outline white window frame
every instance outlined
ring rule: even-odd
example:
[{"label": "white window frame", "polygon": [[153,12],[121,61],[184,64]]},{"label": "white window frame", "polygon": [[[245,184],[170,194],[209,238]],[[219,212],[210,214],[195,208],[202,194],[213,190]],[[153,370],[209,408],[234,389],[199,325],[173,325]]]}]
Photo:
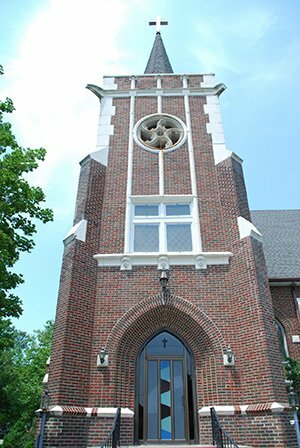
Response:
[{"label": "white window frame", "polygon": [[[169,253],[180,254],[184,253],[191,254],[195,252],[197,246],[196,231],[194,212],[195,212],[194,208],[193,197],[189,195],[180,197],[176,196],[145,196],[141,197],[137,196],[131,198],[131,218],[130,241],[130,252],[138,254],[141,253],[150,253],[152,252],[134,251],[134,226],[137,224],[159,224],[159,251],[153,253],[167,254]],[[167,250],[167,231],[166,224],[190,224],[191,231],[192,249],[189,251],[173,251],[171,252]],[[176,204],[186,204],[190,206],[190,214],[186,215],[166,216],[166,205],[174,205]],[[135,205],[158,205],[158,216],[135,216]]]}]

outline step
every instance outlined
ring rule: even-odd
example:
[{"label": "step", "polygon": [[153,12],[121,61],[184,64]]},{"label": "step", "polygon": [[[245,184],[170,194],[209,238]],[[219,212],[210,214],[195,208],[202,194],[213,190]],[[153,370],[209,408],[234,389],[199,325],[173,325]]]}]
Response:
[{"label": "step", "polygon": [[216,446],[214,445],[198,445],[184,444],[178,445],[180,444],[174,445],[176,444],[170,445],[172,444],[154,444],[152,445],[145,444],[141,445],[135,445],[123,447],[126,448],[171,448],[216,448]]}]

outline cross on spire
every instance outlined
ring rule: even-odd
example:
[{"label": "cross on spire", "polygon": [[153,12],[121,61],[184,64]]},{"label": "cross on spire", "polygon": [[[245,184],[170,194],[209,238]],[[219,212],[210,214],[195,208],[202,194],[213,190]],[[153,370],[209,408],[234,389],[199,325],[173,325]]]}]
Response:
[{"label": "cross on spire", "polygon": [[150,25],[155,25],[156,27],[156,32],[159,33],[160,33],[161,26],[164,25],[168,25],[168,21],[162,21],[160,16],[157,16],[155,21],[149,21],[149,25],[152,26]]}]

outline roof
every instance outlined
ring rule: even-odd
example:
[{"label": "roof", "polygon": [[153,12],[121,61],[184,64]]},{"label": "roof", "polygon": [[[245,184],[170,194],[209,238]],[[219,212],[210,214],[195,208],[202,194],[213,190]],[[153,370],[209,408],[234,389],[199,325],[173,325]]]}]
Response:
[{"label": "roof", "polygon": [[300,210],[258,210],[256,211],[251,211],[252,222],[263,235],[263,244],[269,278],[272,279],[300,279]]},{"label": "roof", "polygon": [[162,38],[160,32],[157,32],[155,38],[155,39],[150,55],[144,74],[162,73],[173,73],[173,72],[166,50],[164,46]]}]

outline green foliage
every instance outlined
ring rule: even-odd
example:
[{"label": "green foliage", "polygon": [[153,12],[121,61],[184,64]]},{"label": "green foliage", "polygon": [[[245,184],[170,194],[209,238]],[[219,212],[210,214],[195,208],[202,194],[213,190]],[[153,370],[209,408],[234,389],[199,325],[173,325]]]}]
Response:
[{"label": "green foliage", "polygon": [[40,407],[40,403],[42,391],[42,380],[45,373],[45,363],[50,354],[53,331],[53,321],[48,321],[43,329],[35,331],[33,336],[13,328],[13,346],[5,349],[0,354],[0,428],[8,428],[9,431],[4,440],[3,447],[8,448],[25,448],[33,448],[33,443],[35,431],[35,411]]},{"label": "green foliage", "polygon": [[288,380],[292,380],[293,382],[293,386],[296,393],[297,391],[298,396],[300,396],[300,362],[292,358],[287,358],[287,364],[285,364],[286,376]]},{"label": "green foliage", "polygon": [[[33,236],[36,231],[35,218],[45,223],[54,219],[51,209],[40,207],[45,200],[45,195],[40,187],[32,187],[24,176],[36,169],[40,161],[44,160],[46,152],[43,148],[36,149],[24,148],[19,146],[12,132],[10,123],[3,121],[4,113],[12,113],[14,109],[12,100],[7,97],[5,101],[0,101],[0,249],[0,318],[18,317],[22,314],[21,299],[11,291],[24,281],[22,275],[15,273],[11,269],[18,260],[21,252],[29,252],[34,246]],[[3,74],[3,69],[0,65],[0,74]]]}]

